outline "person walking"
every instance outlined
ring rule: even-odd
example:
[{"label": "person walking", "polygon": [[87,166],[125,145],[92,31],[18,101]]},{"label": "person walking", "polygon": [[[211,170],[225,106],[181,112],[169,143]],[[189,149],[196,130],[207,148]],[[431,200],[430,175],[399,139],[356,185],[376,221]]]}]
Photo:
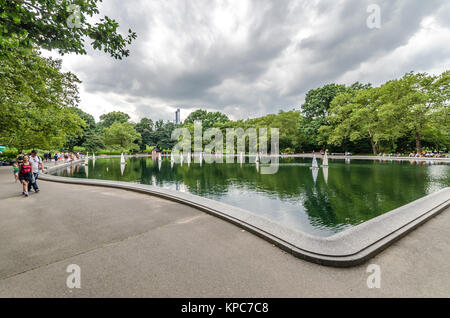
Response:
[{"label": "person walking", "polygon": [[29,183],[32,181],[32,166],[29,161],[29,157],[25,155],[23,158],[23,162],[20,164],[19,173],[19,179],[23,186],[23,190],[22,194],[26,197],[30,196],[29,195],[28,188]]},{"label": "person walking", "polygon": [[18,161],[14,161],[13,166],[13,173],[15,178],[15,182],[17,182],[19,179],[19,166],[17,162]]},{"label": "person walking", "polygon": [[39,176],[39,170],[43,171],[43,164],[42,159],[38,156],[38,152],[37,150],[33,150],[30,159],[29,157],[29,161],[32,166],[32,181],[28,183],[28,193],[31,189],[32,186],[33,188],[36,193],[39,192],[39,188],[37,184],[37,180]]}]

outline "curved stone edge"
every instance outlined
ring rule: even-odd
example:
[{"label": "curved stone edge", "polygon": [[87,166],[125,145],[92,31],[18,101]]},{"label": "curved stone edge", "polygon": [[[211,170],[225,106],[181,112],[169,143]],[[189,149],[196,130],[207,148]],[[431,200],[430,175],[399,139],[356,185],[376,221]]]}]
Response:
[{"label": "curved stone edge", "polygon": [[450,188],[446,188],[379,216],[354,227],[329,237],[318,237],[288,228],[252,212],[216,201],[190,194],[148,185],[125,182],[91,179],[71,178],[55,176],[47,173],[83,162],[81,160],[52,167],[39,178],[49,181],[85,185],[109,187],[138,192],[160,197],[193,207],[234,224],[266,240],[285,251],[290,253],[299,258],[326,266],[343,267],[355,266],[363,263],[425,222],[450,206]]}]

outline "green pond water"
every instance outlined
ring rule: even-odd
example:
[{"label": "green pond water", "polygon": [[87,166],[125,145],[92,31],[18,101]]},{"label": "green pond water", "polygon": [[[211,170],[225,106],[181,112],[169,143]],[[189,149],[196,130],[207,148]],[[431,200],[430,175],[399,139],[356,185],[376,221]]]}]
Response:
[{"label": "green pond water", "polygon": [[291,228],[319,236],[329,236],[356,225],[450,185],[450,165],[438,163],[353,160],[349,163],[342,160],[331,160],[328,169],[319,169],[315,174],[311,168],[311,159],[293,158],[280,159],[278,173],[271,175],[258,174],[255,163],[234,164],[212,163],[203,165],[191,163],[189,167],[185,161],[181,166],[178,162],[172,166],[169,159],[164,159],[161,163],[151,158],[129,158],[123,172],[119,158],[90,161],[88,167],[80,164],[55,172],[59,176],[124,181],[152,185],[190,193],[222,202],[248,210]]}]

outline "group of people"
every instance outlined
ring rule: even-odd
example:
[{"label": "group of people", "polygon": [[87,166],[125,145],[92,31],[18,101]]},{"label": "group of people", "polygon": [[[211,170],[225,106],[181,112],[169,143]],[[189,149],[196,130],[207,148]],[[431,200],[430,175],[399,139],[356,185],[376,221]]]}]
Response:
[{"label": "group of people", "polygon": [[410,152],[409,157],[422,158],[446,158],[446,155],[442,154],[438,152],[427,152],[423,151],[422,153],[411,153]]},{"label": "group of people", "polygon": [[38,150],[32,150],[31,155],[25,154],[19,154],[16,160],[13,165],[13,171],[15,178],[16,182],[19,180],[23,187],[23,191],[22,194],[26,197],[28,197],[32,187],[36,193],[40,191],[37,184],[37,180],[39,176],[39,172],[44,171],[44,167],[43,162],[41,158],[38,154]]},{"label": "group of people", "polygon": [[53,157],[51,153],[45,153],[44,155],[44,159],[47,163],[47,161],[52,161],[52,157],[53,158],[55,162],[62,161],[73,160],[78,159],[80,158],[80,154],[79,152],[75,153],[70,152],[58,153],[55,153]]},{"label": "group of people", "polygon": [[80,153],[73,153],[69,152],[61,153],[55,153],[53,157],[50,152],[44,154],[44,160],[39,156],[37,150],[33,150],[30,155],[26,153],[20,153],[17,158],[13,165],[13,172],[16,182],[19,181],[23,186],[23,190],[22,194],[26,197],[28,197],[32,187],[36,193],[40,191],[37,184],[37,180],[39,176],[39,173],[44,171],[44,166],[43,162],[51,162],[53,158],[56,164],[59,161],[64,161],[80,159]]}]

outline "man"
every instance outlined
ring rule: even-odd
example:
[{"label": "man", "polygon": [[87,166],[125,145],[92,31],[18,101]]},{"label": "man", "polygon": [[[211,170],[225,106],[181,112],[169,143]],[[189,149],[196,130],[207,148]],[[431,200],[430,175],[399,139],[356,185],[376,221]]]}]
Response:
[{"label": "man", "polygon": [[29,159],[30,163],[32,166],[32,172],[33,176],[31,182],[28,183],[28,193],[31,189],[32,186],[33,188],[36,193],[39,192],[39,188],[37,184],[37,180],[39,175],[39,170],[43,171],[43,164],[42,159],[38,156],[38,152],[37,150],[33,150],[30,158]]}]

